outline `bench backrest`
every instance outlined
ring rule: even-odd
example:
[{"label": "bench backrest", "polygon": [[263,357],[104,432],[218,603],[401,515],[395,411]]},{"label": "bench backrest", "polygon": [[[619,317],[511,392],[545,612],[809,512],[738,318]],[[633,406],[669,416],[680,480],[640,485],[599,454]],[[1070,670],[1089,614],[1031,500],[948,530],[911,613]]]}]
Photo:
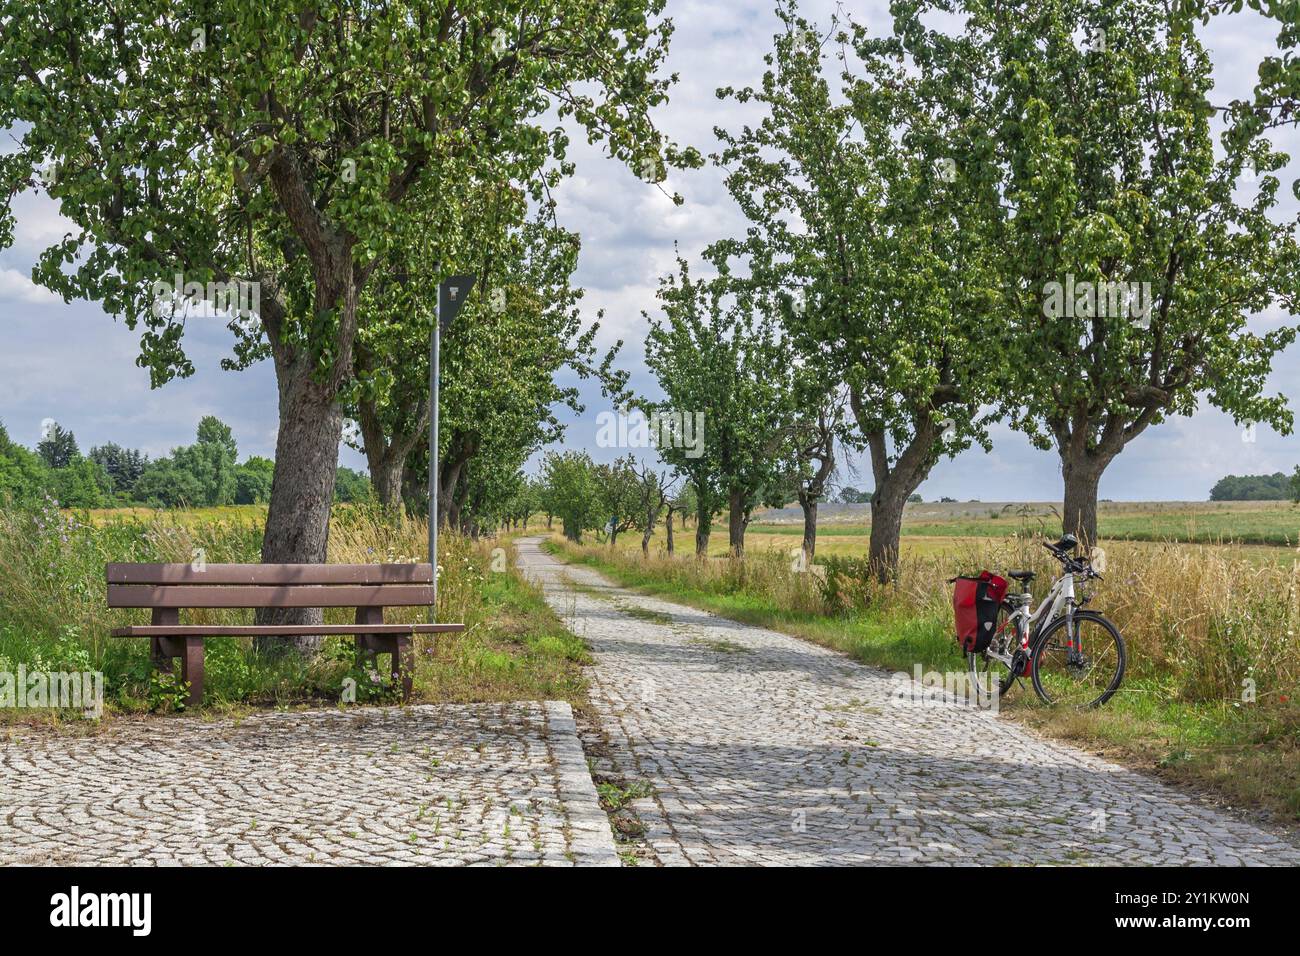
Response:
[{"label": "bench backrest", "polygon": [[204,564],[107,564],[108,607],[142,608],[390,607],[431,605],[433,599],[432,568],[427,564]]}]

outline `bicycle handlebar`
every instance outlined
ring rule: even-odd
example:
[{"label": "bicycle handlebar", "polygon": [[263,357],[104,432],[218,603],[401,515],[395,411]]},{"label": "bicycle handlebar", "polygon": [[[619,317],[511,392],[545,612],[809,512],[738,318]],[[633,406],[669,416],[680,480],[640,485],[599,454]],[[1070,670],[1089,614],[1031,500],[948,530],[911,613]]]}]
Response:
[{"label": "bicycle handlebar", "polygon": [[1065,566],[1066,570],[1072,573],[1083,573],[1089,577],[1104,580],[1103,576],[1091,567],[1090,559],[1073,557],[1067,552],[1050,543],[1043,542],[1043,547],[1048,550]]}]

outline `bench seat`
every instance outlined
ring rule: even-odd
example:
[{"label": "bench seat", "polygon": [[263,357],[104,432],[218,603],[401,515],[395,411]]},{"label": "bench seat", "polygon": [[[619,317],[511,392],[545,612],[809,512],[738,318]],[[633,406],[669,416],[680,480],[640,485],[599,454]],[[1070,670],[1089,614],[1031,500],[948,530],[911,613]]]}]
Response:
[{"label": "bench seat", "polygon": [[111,633],[113,637],[200,636],[268,636],[384,634],[408,634],[445,633],[461,631],[465,625],[452,623],[440,624],[410,624],[279,625],[134,625],[114,629]]}]

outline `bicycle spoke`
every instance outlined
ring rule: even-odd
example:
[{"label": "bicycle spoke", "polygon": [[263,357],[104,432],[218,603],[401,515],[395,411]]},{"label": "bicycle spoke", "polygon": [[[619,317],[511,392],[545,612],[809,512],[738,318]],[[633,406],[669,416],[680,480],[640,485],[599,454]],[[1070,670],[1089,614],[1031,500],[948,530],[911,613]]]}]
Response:
[{"label": "bicycle spoke", "polygon": [[1051,703],[1072,706],[1087,706],[1098,702],[1112,690],[1122,673],[1120,650],[1114,636],[1100,621],[1090,618],[1077,618],[1072,628],[1062,627],[1051,633],[1038,649],[1039,660],[1037,664],[1040,687]]}]

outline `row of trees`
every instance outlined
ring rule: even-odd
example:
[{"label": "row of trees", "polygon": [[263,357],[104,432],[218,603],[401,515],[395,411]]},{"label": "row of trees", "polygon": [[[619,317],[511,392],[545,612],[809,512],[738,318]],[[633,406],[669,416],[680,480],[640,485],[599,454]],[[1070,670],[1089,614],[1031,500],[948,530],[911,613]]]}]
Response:
[{"label": "row of trees", "polygon": [[675,520],[685,529],[687,518],[698,513],[698,508],[690,485],[662,470],[657,470],[629,455],[607,464],[596,464],[585,451],[548,452],[543,459],[540,478],[533,484],[537,511],[545,514],[550,528],[554,518],[560,518],[562,531],[571,541],[581,541],[585,532],[595,530],[614,547],[620,534],[633,531],[641,533],[641,550],[648,554],[650,541],[662,520],[669,554],[675,552]]},{"label": "row of trees", "polygon": [[1291,476],[1278,471],[1271,475],[1247,475],[1241,476],[1229,475],[1219,480],[1210,491],[1210,501],[1270,500],[1289,500],[1300,501],[1300,464]]},{"label": "row of trees", "polygon": [[[153,507],[197,507],[268,502],[275,463],[255,455],[238,464],[237,445],[230,427],[211,415],[199,421],[194,444],[173,449],[170,455],[151,460],[141,452],[110,442],[81,453],[74,434],[57,423],[50,423],[34,452],[12,441],[0,425],[0,500],[26,505],[49,497],[64,507],[90,508],[137,504]],[[361,501],[371,496],[370,483],[365,475],[341,467],[334,487],[337,501]]]},{"label": "row of trees", "polygon": [[[697,546],[703,552],[714,512],[728,511],[732,551],[740,552],[751,508],[797,498],[805,505],[805,551],[815,547],[815,503],[824,492],[835,446],[866,450],[873,479],[870,559],[886,580],[896,565],[903,507],[939,459],[975,445],[990,449],[989,424],[1002,419],[1059,455],[1064,482],[1064,529],[1096,540],[1098,484],[1109,463],[1146,429],[1208,401],[1242,422],[1264,422],[1287,434],[1294,419],[1284,396],[1264,393],[1273,360],[1297,335],[1290,321],[1259,332],[1247,323],[1252,313],[1300,311],[1300,252],[1293,222],[1277,222],[1278,170],[1288,161],[1264,135],[1286,110],[1210,103],[1211,63],[1187,9],[1149,0],[1054,3],[903,0],[892,5],[893,30],[885,34],[841,18],[822,31],[785,2],[777,9],[783,23],[759,87],[718,90],[719,97],[760,108],[762,120],[735,132],[717,128],[727,186],[749,221],[742,237],[717,241],[705,253],[715,275],[696,280],[685,260],[659,287],[660,314],[650,317],[646,359],[666,397],[646,411],[706,410],[705,455],[665,447],[659,453],[694,489],[699,511]],[[961,27],[934,29],[932,13],[962,13]],[[1212,119],[1218,112],[1226,127],[1216,150]]]}]

